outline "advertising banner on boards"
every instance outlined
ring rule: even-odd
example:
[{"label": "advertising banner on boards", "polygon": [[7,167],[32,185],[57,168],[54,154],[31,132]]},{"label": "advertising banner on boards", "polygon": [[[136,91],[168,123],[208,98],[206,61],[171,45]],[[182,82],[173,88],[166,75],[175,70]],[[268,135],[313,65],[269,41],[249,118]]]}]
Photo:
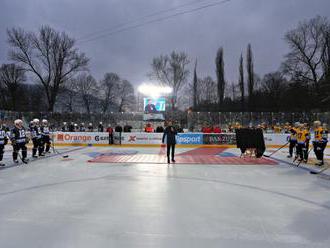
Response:
[{"label": "advertising banner on boards", "polygon": [[[236,145],[236,135],[232,133],[213,134],[193,133],[179,133],[177,136],[177,144],[190,145],[200,145],[204,144],[209,145]],[[104,145],[109,144],[109,136],[107,132],[55,132],[52,137],[56,143],[61,144],[92,144],[99,144]],[[121,138],[118,132],[114,134],[115,144],[120,144],[120,137],[121,139],[121,144],[161,144],[162,140],[163,133],[155,133],[135,132],[130,133],[121,133]],[[284,145],[287,141],[288,134],[264,134],[265,144],[268,145]]]},{"label": "advertising banner on boards", "polygon": [[56,132],[58,133],[54,133],[54,138],[56,143],[75,144],[108,144],[109,142],[109,134],[105,132],[104,133],[98,132]]},{"label": "advertising banner on boards", "polygon": [[177,144],[195,145],[199,144],[203,144],[203,134],[199,133],[179,133],[176,138]]},{"label": "advertising banner on boards", "polygon": [[147,133],[138,132],[134,133],[122,133],[122,139],[121,144],[161,144],[162,140],[163,133]]},{"label": "advertising banner on boards", "polygon": [[227,133],[229,134],[203,134],[203,144],[218,145],[235,145],[236,143],[236,135],[232,133]]}]

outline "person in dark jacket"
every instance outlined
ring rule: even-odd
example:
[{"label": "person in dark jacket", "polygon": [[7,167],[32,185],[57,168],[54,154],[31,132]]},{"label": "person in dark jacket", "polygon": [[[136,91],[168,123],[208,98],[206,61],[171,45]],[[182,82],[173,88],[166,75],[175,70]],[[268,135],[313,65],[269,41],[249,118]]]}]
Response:
[{"label": "person in dark jacket", "polygon": [[70,124],[68,130],[69,128],[69,132],[75,132],[75,129],[74,122],[70,122],[72,123]]},{"label": "person in dark jacket", "polygon": [[118,133],[119,133],[119,144],[121,145],[122,138],[122,134],[123,128],[119,125],[118,124],[115,128],[115,132]]},{"label": "person in dark jacket", "polygon": [[131,132],[132,126],[131,126],[127,124],[126,124],[123,129],[124,129],[124,131],[125,133],[130,132]]},{"label": "person in dark jacket", "polygon": [[67,132],[68,131],[68,127],[66,122],[63,122],[63,124],[62,129],[61,127],[62,132]]},{"label": "person in dark jacket", "polygon": [[164,128],[162,126],[158,126],[156,129],[156,133],[163,133],[164,132]]},{"label": "person in dark jacket", "polygon": [[123,130],[123,128],[119,125],[118,124],[115,128],[115,132],[117,132],[121,133]]},{"label": "person in dark jacket", "polygon": [[104,132],[104,127],[102,122],[99,122],[98,128],[98,132]]},{"label": "person in dark jacket", "polygon": [[167,155],[168,163],[170,163],[170,152],[171,154],[171,160],[174,164],[175,160],[174,158],[175,154],[175,150],[176,140],[177,131],[174,126],[173,126],[171,121],[169,121],[167,126],[164,131],[164,133],[162,138],[162,142],[164,145],[165,141],[165,137],[166,138],[167,150]]},{"label": "person in dark jacket", "polygon": [[88,132],[93,132],[94,128],[93,129],[93,125],[94,124],[90,123],[88,125],[87,131],[88,129]]}]

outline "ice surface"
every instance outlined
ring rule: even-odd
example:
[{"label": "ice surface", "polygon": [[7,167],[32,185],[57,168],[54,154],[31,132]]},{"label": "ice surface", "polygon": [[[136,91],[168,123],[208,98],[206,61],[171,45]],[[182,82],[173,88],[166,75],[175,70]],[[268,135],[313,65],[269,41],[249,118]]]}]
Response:
[{"label": "ice surface", "polygon": [[[83,148],[67,147],[58,150],[76,150],[70,153],[68,159],[56,156],[32,162],[28,165],[10,166],[10,152],[6,152],[7,167],[0,170],[0,247],[29,247],[33,248],[86,247],[181,247],[225,247],[229,248],[248,247],[254,248],[281,247],[321,247],[330,248],[330,181],[325,177],[311,175],[307,170],[289,167],[285,152],[279,152],[275,158],[285,161],[275,165],[228,165],[180,164],[174,165],[145,163],[92,163],[86,162],[99,154],[118,153],[128,156],[133,152],[140,154],[161,154],[157,148],[133,148],[87,147]],[[225,156],[237,155],[237,149],[227,149]],[[188,151],[191,149],[178,149],[178,153]]]}]

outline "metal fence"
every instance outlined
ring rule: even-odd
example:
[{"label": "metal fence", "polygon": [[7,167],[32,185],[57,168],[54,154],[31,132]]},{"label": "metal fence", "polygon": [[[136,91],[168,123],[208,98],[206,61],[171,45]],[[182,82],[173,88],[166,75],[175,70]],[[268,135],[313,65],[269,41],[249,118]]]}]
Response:
[{"label": "metal fence", "polygon": [[306,113],[302,112],[298,113],[288,113],[280,112],[282,113],[262,112],[194,112],[189,114],[188,115],[188,122],[187,122],[189,129],[198,129],[202,126],[209,125],[217,125],[221,127],[224,127],[237,122],[244,126],[249,126],[250,124],[254,126],[263,123],[270,126],[278,124],[283,124],[287,122],[291,123],[298,122],[307,123],[311,123],[316,120],[320,120],[321,122],[330,123],[330,112],[320,113]]},{"label": "metal fence", "polygon": [[[189,113],[182,111],[165,112],[165,118],[173,120],[180,126],[183,128],[187,128],[193,131],[200,131],[202,126],[209,125],[225,128],[229,125],[237,122],[244,126],[253,125],[264,123],[268,125],[274,125],[277,123],[283,124],[287,122],[293,123],[297,121],[311,123],[315,120],[319,120],[326,123],[330,124],[330,112],[320,113],[306,113],[302,112],[298,113],[291,113],[251,112],[193,112]],[[81,124],[82,122],[86,124],[91,123],[95,126],[102,121],[106,125],[131,125],[135,129],[142,129],[146,123],[143,119],[143,112],[116,112],[105,114],[93,113],[89,114],[83,113],[59,113],[41,112],[37,113],[31,112],[23,112],[1,111],[0,109],[0,121],[8,125],[12,125],[13,121],[18,118],[22,118],[26,125],[27,125],[29,121],[35,118],[46,119],[54,126],[60,127],[64,122]]]}]

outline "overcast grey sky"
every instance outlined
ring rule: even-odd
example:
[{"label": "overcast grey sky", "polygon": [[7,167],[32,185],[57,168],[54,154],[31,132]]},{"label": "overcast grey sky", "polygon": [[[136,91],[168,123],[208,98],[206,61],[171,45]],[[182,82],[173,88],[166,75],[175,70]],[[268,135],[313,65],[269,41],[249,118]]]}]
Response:
[{"label": "overcast grey sky", "polygon": [[[254,51],[256,72],[261,75],[278,69],[284,55],[288,49],[283,37],[286,31],[296,26],[299,21],[320,15],[325,16],[330,16],[330,0],[231,0],[230,2],[193,13],[180,16],[159,23],[155,23],[90,42],[78,44],[79,49],[84,52],[91,60],[90,65],[91,73],[100,80],[105,72],[116,72],[136,85],[147,79],[147,74],[150,70],[150,64],[153,57],[174,50],[187,52],[192,61],[198,58],[198,73],[200,77],[209,75],[215,78],[214,58],[218,47],[224,46],[225,56],[226,79],[231,82],[237,80],[237,70],[240,53],[244,50],[250,41]],[[0,0],[0,63],[8,62],[7,58],[8,48],[6,41],[6,29],[16,26],[22,27],[28,30],[36,30],[43,24],[47,24],[59,30],[64,30],[74,38],[78,38],[100,30],[106,29],[139,17],[155,12],[193,1],[194,0]]]}]

